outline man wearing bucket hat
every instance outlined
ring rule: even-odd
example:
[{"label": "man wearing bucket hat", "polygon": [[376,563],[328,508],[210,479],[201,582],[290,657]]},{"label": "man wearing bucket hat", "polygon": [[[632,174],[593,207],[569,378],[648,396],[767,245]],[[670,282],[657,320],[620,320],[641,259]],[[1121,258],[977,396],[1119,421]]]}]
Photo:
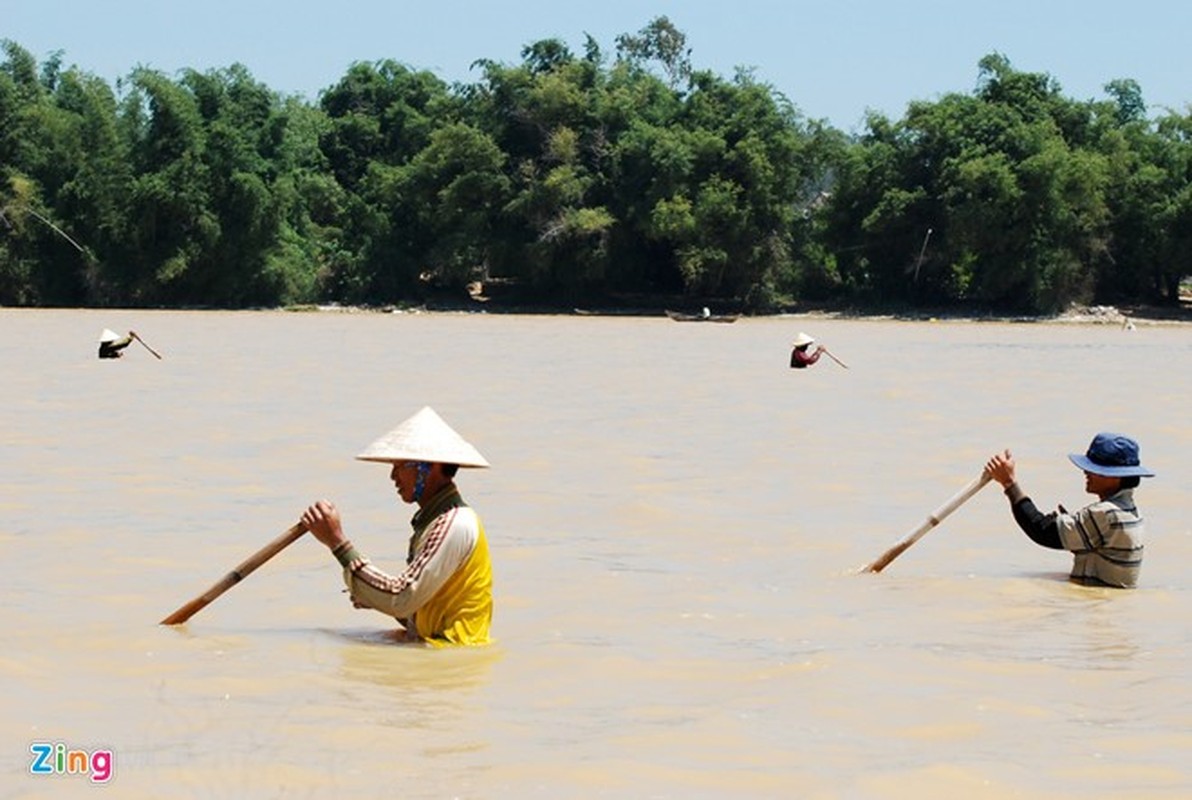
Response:
[{"label": "man wearing bucket hat", "polygon": [[113,331],[105,328],[101,333],[99,341],[98,357],[101,359],[118,358],[123,355],[123,349],[129,346],[136,336],[135,332],[130,331],[127,336],[122,338]]},{"label": "man wearing bucket hat", "polygon": [[810,350],[810,346],[815,343],[815,339],[805,333],[800,332],[792,343],[790,362],[790,368],[804,369],[816,363],[824,351],[823,345],[818,345],[814,350]]},{"label": "man wearing bucket hat", "polygon": [[406,567],[399,574],[389,574],[372,565],[344,535],[338,510],[332,503],[320,499],[302,514],[302,523],[330,550],[344,569],[344,579],[355,607],[376,609],[401,621],[408,638],[436,644],[483,644],[488,642],[492,613],[492,573],[486,537],[480,518],[463,500],[453,480],[459,467],[489,467],[484,457],[429,407],[425,407],[390,432],[371,443],[357,459],[391,464],[390,477],[403,501],[420,506],[411,521],[413,529]]},{"label": "man wearing bucket hat", "polygon": [[1136,588],[1143,555],[1143,523],[1133,499],[1133,489],[1138,486],[1142,477],[1153,477],[1153,473],[1140,464],[1138,442],[1124,435],[1102,432],[1095,436],[1084,455],[1069,454],[1070,461],[1085,472],[1085,490],[1100,499],[1070,515],[1061,505],[1057,512],[1043,515],[1018,485],[1015,478],[1015,464],[1009,450],[993,456],[986,464],[986,472],[1004,488],[1018,526],[1035,542],[1048,548],[1069,550],[1075,555],[1070,579],[1080,583],[1128,588]]}]

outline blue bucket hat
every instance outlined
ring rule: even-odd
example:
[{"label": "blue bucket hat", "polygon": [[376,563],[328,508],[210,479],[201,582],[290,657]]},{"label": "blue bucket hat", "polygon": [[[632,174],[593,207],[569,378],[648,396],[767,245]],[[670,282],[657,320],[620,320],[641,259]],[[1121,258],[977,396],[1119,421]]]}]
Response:
[{"label": "blue bucket hat", "polygon": [[1142,466],[1139,460],[1139,448],[1136,441],[1124,435],[1103,432],[1097,434],[1091,442],[1085,455],[1069,454],[1069,459],[1079,468],[1087,472],[1108,477],[1126,477],[1130,476],[1153,477],[1154,473]]}]

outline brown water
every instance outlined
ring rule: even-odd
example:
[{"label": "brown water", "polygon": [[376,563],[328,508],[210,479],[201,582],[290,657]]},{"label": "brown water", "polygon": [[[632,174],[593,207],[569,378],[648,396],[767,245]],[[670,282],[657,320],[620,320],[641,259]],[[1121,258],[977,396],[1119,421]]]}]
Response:
[{"label": "brown water", "polygon": [[[31,745],[113,751],[112,797],[435,797],[1184,798],[1192,796],[1192,525],[1191,328],[769,319],[708,326],[653,319],[496,316],[0,310],[3,460],[0,464],[0,797],[58,797],[95,793],[84,774],[31,775]],[[366,443],[429,403],[485,454],[495,468],[461,473],[460,488],[486,521],[496,570],[496,645],[439,652],[391,644],[384,616],[350,608],[333,558],[307,536],[177,629],[156,623],[284,530],[314,498],[336,500],[350,536],[378,563],[397,569],[404,558],[410,508],[397,502],[383,467],[351,459]],[[1085,504],[1082,475],[1064,458],[1104,428],[1139,438],[1145,463],[1160,474],[1137,492],[1149,534],[1140,590],[1083,589],[1064,580],[1071,556],[1032,545],[1016,528],[996,485],[985,489],[878,575],[854,575],[970,481],[995,449],[1013,449],[1022,483],[1044,508]],[[803,373],[787,369],[788,343],[801,328],[825,341],[850,369],[825,360]],[[95,341],[101,328],[136,329],[163,359],[134,344],[118,363],[94,358]]]}]

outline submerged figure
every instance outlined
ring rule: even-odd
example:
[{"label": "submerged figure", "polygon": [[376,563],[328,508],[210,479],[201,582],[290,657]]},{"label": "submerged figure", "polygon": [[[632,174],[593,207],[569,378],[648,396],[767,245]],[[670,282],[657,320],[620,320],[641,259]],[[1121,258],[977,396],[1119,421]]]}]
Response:
[{"label": "submerged figure", "polygon": [[489,552],[483,525],[478,515],[463,499],[453,480],[459,467],[489,467],[488,461],[430,408],[425,407],[369,446],[357,459],[391,464],[390,477],[402,501],[420,506],[410,522],[413,528],[405,569],[393,575],[374,567],[344,535],[338,510],[332,503],[320,499],[302,514],[302,523],[329,549],[343,567],[343,576],[355,608],[372,608],[397,619],[405,627],[407,639],[438,644],[474,645],[488,643],[492,612],[492,579]]},{"label": "submerged figure", "polygon": [[815,343],[815,339],[800,331],[792,345],[792,350],[790,360],[790,367],[798,369],[806,368],[816,363],[824,351],[823,345],[817,345],[813,351],[809,348]]},{"label": "submerged figure", "polygon": [[127,336],[122,338],[113,331],[105,328],[102,332],[99,341],[98,357],[102,359],[122,357],[124,349],[129,346],[136,336],[136,332],[130,331]]},{"label": "submerged figure", "polygon": [[1098,496],[1099,500],[1070,515],[1063,507],[1046,515],[1040,512],[1016,482],[1015,463],[1009,451],[995,455],[986,463],[986,472],[1004,488],[1017,524],[1035,542],[1047,548],[1070,550],[1075,556],[1070,578],[1074,582],[1123,588],[1136,588],[1143,555],[1143,521],[1134,502],[1133,492],[1142,477],[1154,477],[1153,473],[1140,464],[1138,443],[1126,436],[1105,432],[1096,434],[1084,455],[1070,454],[1069,459],[1085,473],[1085,491]]}]

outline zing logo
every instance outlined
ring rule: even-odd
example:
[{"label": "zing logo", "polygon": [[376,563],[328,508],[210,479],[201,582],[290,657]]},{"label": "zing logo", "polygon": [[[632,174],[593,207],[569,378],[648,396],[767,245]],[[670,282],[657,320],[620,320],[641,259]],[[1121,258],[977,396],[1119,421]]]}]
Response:
[{"label": "zing logo", "polygon": [[75,749],[67,749],[64,743],[33,742],[30,746],[32,758],[29,768],[31,775],[58,775],[67,774],[88,775],[91,783],[104,784],[111,780],[115,768],[112,750],[98,749],[89,753],[85,750]]}]

